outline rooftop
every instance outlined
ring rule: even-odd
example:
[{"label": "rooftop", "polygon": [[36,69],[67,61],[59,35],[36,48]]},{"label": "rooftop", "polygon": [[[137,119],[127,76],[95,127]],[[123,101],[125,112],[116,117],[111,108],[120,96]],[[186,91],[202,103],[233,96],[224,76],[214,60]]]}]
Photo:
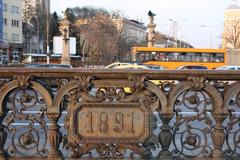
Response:
[{"label": "rooftop", "polygon": [[240,9],[240,8],[237,4],[237,1],[236,0],[232,0],[231,5],[226,9]]}]

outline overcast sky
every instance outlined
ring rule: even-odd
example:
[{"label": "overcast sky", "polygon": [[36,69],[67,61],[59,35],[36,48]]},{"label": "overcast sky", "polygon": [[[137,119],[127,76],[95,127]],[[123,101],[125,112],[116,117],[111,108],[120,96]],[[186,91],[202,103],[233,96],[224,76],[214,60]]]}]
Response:
[{"label": "overcast sky", "polygon": [[[202,48],[210,48],[208,47],[218,48],[221,43],[221,36],[223,28],[223,22],[224,12],[227,7],[231,4],[231,0],[51,0],[51,12],[56,11],[60,14],[64,10],[69,7],[73,7],[77,6],[81,7],[86,6],[91,6],[97,8],[104,8],[109,11],[114,10],[120,10],[130,19],[140,20],[145,24],[149,23],[147,13],[150,9],[155,15],[156,13],[155,22],[157,26],[156,30],[168,35],[173,35],[172,30],[172,22],[168,19],[172,19],[177,22],[177,37],[190,43],[195,47]],[[237,0],[237,1],[240,6],[240,0]]]}]

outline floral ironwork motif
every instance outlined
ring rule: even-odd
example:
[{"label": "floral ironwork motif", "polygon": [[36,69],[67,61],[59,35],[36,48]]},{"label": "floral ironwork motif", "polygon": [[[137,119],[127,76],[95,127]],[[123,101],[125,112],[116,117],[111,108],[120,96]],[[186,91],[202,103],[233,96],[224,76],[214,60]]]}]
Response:
[{"label": "floral ironwork motif", "polygon": [[102,145],[98,145],[100,146],[96,148],[97,151],[101,157],[105,158],[112,157],[119,158],[123,158],[124,154],[123,156],[123,151],[121,150],[120,149],[118,145],[114,144],[104,144]]},{"label": "floral ironwork motif", "polygon": [[229,90],[225,95],[226,100],[227,100],[225,105],[227,106],[230,114],[228,123],[227,124],[226,128],[227,134],[226,139],[227,145],[227,149],[225,152],[227,156],[240,156],[240,113],[240,84],[238,83],[234,84],[229,88]]},{"label": "floral ironwork motif", "polygon": [[172,151],[173,157],[179,157],[182,155],[189,157],[195,157],[201,155],[209,157],[212,153],[212,150],[209,144],[209,138],[208,138],[211,134],[213,126],[213,120],[211,116],[211,113],[213,109],[213,103],[211,97],[204,89],[205,86],[203,78],[189,78],[190,82],[184,82],[178,85],[184,89],[177,90],[177,94],[173,108],[176,113],[176,121],[173,127],[173,143],[176,149]]},{"label": "floral ironwork motif", "polygon": [[[47,139],[46,135],[47,133],[47,127],[44,118],[44,113],[46,109],[45,103],[43,98],[34,90],[26,88],[21,88],[23,89],[18,89],[14,90],[10,96],[8,101],[9,105],[10,114],[6,116],[6,126],[9,132],[12,136],[11,144],[8,148],[9,155],[14,156],[18,154],[26,156],[36,156],[34,155],[47,156],[47,151],[46,147]],[[15,122],[20,122],[22,121],[25,125],[21,127],[17,126],[13,126]],[[38,114],[31,114],[32,108],[37,109],[36,105],[39,105],[39,110],[35,110]]]},{"label": "floral ironwork motif", "polygon": [[[0,92],[2,96],[1,97],[1,105],[2,108],[5,113],[1,118],[4,124],[5,125],[1,125],[1,129],[5,128],[9,141],[6,143],[10,143],[7,149],[7,154],[14,157],[21,156],[33,156],[46,157],[48,153],[47,146],[47,127],[45,119],[45,112],[47,108],[47,105],[50,105],[50,95],[46,89],[40,84],[36,82],[30,80],[30,76],[21,75],[15,77],[15,80],[10,81],[2,87]],[[5,131],[1,130],[2,144],[4,141],[4,135]],[[22,125],[16,125],[20,123]]]}]

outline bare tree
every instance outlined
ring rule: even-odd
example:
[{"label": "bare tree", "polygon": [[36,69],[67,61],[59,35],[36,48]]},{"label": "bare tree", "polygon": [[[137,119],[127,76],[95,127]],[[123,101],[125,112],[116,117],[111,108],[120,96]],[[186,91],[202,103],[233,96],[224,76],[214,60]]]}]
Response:
[{"label": "bare tree", "polygon": [[102,9],[97,9],[89,7],[84,7],[80,8],[76,7],[74,8],[68,8],[67,11],[68,20],[71,22],[70,31],[70,35],[77,37],[77,50],[83,58],[84,55],[84,60],[91,61],[113,61],[117,59],[120,60],[124,57],[131,52],[131,47],[136,46],[142,46],[142,43],[140,44],[134,41],[128,40],[123,30],[119,30],[112,19],[114,15],[114,18],[121,16],[120,11],[113,12],[110,15],[106,10]]},{"label": "bare tree", "polygon": [[32,3],[32,0],[23,0],[23,5],[24,3],[22,11],[23,13],[23,33],[25,37],[25,43],[24,41],[25,51],[28,52],[29,52],[31,43],[32,40],[31,40],[33,33],[33,28],[32,24],[33,14],[35,12],[35,8]]},{"label": "bare tree", "polygon": [[[32,41],[34,35],[35,36],[37,37],[38,53],[40,52],[40,40],[43,40],[44,36],[45,28],[46,17],[44,11],[44,4],[37,1],[35,2],[37,3],[33,3],[33,0],[23,0],[23,16],[24,28],[23,32],[25,36],[26,40],[26,46],[27,52],[30,48],[31,47],[29,46],[33,44],[28,44]],[[44,2],[43,0],[42,2]]]},{"label": "bare tree", "polygon": [[111,18],[107,16],[99,14],[98,14],[93,17],[89,19],[80,19],[76,21],[75,26],[75,30],[79,30],[82,44],[82,52],[84,52],[84,55],[93,61],[105,61],[112,60],[115,55],[116,57],[117,51],[117,39],[118,33],[116,28],[111,20]]},{"label": "bare tree", "polygon": [[239,21],[232,24],[232,25],[228,27],[227,31],[225,33],[224,38],[227,45],[225,46],[229,46],[230,44],[231,48],[238,49],[240,48],[240,23]]}]

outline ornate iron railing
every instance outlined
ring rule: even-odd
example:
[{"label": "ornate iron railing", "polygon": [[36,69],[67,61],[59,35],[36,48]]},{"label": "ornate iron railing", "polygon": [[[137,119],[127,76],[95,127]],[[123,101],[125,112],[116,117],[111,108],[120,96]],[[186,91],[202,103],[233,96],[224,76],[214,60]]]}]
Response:
[{"label": "ornate iron railing", "polygon": [[53,159],[70,158],[97,158],[106,157],[117,158],[170,159],[206,157],[220,159],[235,158],[237,159],[240,155],[240,71],[190,71],[170,70],[158,71],[136,70],[53,69],[2,68],[0,74],[0,158],[33,157]]}]

